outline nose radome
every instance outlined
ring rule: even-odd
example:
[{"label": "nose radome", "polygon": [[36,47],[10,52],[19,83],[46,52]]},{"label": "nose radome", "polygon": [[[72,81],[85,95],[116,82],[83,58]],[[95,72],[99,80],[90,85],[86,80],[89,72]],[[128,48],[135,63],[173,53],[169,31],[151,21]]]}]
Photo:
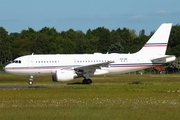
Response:
[{"label": "nose radome", "polygon": [[8,65],[7,64],[4,68],[5,71],[7,72]]},{"label": "nose radome", "polygon": [[6,65],[4,68],[5,71],[8,72],[10,71],[10,65]]}]

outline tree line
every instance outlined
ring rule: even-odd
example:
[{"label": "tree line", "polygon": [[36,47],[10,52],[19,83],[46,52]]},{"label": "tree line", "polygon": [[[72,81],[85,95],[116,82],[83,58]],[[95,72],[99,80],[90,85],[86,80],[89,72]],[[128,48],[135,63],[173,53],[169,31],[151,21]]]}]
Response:
[{"label": "tree line", "polygon": [[[34,53],[35,54],[84,54],[84,53],[88,54],[97,52],[104,53],[132,53],[136,52],[141,49],[141,48],[153,34],[154,32],[153,30],[149,35],[145,35],[145,30],[143,29],[137,34],[135,30],[133,30],[126,28],[119,28],[115,30],[110,30],[104,27],[99,27],[93,30],[89,29],[85,33],[81,31],[75,31],[71,29],[64,31],[59,32],[54,28],[45,27],[40,30],[36,31],[32,28],[28,28],[27,30],[23,30],[19,33],[15,32],[16,33],[9,33],[2,27],[0,27],[0,65],[1,67],[9,61],[11,61],[17,57]],[[175,55],[178,59],[170,64],[166,64],[165,67],[167,69],[172,69],[178,71],[180,70],[180,59],[179,61],[180,53],[180,25],[173,25],[171,32],[169,40],[168,48],[166,53],[170,55]]]}]

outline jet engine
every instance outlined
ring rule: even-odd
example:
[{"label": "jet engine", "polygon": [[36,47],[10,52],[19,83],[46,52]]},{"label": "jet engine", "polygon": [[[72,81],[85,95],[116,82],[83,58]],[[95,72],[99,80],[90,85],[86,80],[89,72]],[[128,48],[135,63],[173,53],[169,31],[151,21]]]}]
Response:
[{"label": "jet engine", "polygon": [[74,78],[74,71],[72,70],[57,70],[54,76],[52,76],[52,80],[56,82],[59,81],[57,82],[61,81],[61,82],[73,80]]}]

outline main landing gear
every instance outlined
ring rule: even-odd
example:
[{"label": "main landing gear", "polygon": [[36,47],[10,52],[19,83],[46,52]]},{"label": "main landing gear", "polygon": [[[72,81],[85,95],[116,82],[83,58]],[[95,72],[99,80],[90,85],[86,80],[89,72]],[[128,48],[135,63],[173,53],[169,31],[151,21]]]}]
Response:
[{"label": "main landing gear", "polygon": [[90,79],[85,79],[81,82],[84,84],[91,84],[92,82],[92,80]]},{"label": "main landing gear", "polygon": [[28,84],[31,85],[33,84],[33,76],[29,76],[29,80]]},{"label": "main landing gear", "polygon": [[81,82],[84,84],[91,84],[92,82],[92,80],[90,78],[89,71],[84,71],[85,73],[83,76],[84,80]]}]

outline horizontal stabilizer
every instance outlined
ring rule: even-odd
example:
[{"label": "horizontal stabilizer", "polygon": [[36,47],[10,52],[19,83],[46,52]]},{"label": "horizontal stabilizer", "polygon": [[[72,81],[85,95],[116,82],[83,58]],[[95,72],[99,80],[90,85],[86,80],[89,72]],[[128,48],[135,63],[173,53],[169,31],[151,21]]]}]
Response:
[{"label": "horizontal stabilizer", "polygon": [[176,58],[174,55],[165,55],[167,56],[155,58],[151,60],[153,63],[158,63],[162,62],[166,63],[174,61]]}]

